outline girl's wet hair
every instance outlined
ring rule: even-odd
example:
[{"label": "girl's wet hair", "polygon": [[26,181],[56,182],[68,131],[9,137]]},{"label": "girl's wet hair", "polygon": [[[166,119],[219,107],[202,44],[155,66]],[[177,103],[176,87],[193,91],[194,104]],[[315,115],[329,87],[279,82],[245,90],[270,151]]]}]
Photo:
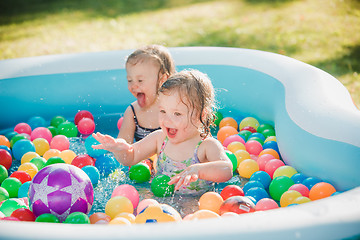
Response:
[{"label": "girl's wet hair", "polygon": [[182,102],[191,110],[191,117],[199,117],[202,125],[201,136],[204,138],[210,134],[210,128],[214,122],[215,116],[214,112],[215,108],[215,95],[213,86],[210,80],[207,75],[197,70],[184,70],[174,74],[160,87],[159,91],[160,93],[169,94],[173,91],[178,91]]}]

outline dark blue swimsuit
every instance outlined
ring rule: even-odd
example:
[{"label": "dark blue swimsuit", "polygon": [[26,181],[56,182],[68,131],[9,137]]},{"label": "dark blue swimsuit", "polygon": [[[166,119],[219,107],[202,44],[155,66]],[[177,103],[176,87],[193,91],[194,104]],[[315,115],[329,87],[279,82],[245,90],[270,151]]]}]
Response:
[{"label": "dark blue swimsuit", "polygon": [[136,141],[138,141],[142,139],[148,135],[152,132],[160,129],[160,127],[158,128],[145,128],[140,126],[137,119],[135,111],[133,105],[130,105],[130,106],[132,110],[134,115],[134,119],[136,127],[134,135]]}]

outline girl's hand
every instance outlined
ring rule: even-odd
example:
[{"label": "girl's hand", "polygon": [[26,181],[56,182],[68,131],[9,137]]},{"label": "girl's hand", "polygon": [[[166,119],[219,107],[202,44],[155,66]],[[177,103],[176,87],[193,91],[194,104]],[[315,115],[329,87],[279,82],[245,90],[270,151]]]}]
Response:
[{"label": "girl's hand", "polygon": [[175,187],[175,191],[179,189],[180,189],[181,186],[187,186],[192,182],[194,182],[198,180],[199,176],[198,168],[197,164],[195,164],[190,166],[183,171],[177,175],[171,178],[171,180],[167,183],[170,185],[174,184],[176,183]]},{"label": "girl's hand", "polygon": [[93,133],[92,135],[96,140],[100,142],[100,144],[98,145],[92,145],[92,148],[97,149],[103,149],[112,152],[118,152],[126,150],[128,150],[132,147],[123,139],[116,139],[111,136],[107,135],[104,135],[98,132],[97,134]]}]

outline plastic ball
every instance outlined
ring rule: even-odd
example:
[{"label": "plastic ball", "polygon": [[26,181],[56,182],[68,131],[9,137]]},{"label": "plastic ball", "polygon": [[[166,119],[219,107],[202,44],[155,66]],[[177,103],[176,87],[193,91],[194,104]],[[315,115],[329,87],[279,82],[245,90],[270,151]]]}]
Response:
[{"label": "plastic ball", "polygon": [[52,134],[53,137],[59,134],[59,132],[57,128],[58,127],[51,126],[49,126],[47,127]]},{"label": "plastic ball", "polygon": [[240,136],[244,138],[245,142],[246,142],[252,133],[251,131],[246,130],[242,130],[237,134]]},{"label": "plastic ball", "polygon": [[251,197],[256,200],[254,201],[257,202],[262,199],[265,198],[269,198],[269,196],[265,189],[261,187],[254,187],[247,190],[245,196],[250,197]]},{"label": "plastic ball", "polygon": [[[264,140],[260,139],[262,138],[256,137],[251,137],[251,135],[248,139],[248,143],[250,141],[258,141],[256,142],[260,143],[261,147],[264,143]],[[262,151],[261,149],[260,153]]]},{"label": "plastic ball", "polygon": [[260,125],[257,119],[256,119],[252,117],[247,117],[245,118],[241,121],[239,125],[239,129],[241,130],[246,127],[251,127],[255,129],[256,130],[259,126]]},{"label": "plastic ball", "polygon": [[199,210],[195,212],[191,215],[191,219],[190,220],[206,219],[215,218],[220,218],[220,215],[212,211],[204,209],[200,210]]},{"label": "plastic ball", "polygon": [[308,178],[307,176],[301,173],[297,173],[295,174],[290,178],[294,181],[295,185],[297,183],[301,183],[307,178]]},{"label": "plastic ball", "polygon": [[128,198],[121,196],[115,196],[108,201],[105,206],[105,213],[112,219],[118,214],[124,212],[133,213],[134,209],[134,208],[131,202]]},{"label": "plastic ball", "polygon": [[20,161],[23,155],[28,152],[35,152],[35,147],[33,143],[29,140],[25,139],[21,139],[14,144],[12,149],[13,155],[15,159]]},{"label": "plastic ball", "polygon": [[298,191],[293,190],[289,190],[285,192],[281,195],[280,202],[280,206],[283,207],[287,207],[289,205],[294,203],[295,199],[302,196]]},{"label": "plastic ball", "polygon": [[322,182],[322,180],[318,178],[314,177],[310,177],[306,178],[305,180],[303,180],[302,184],[304,184],[310,191],[314,185],[318,183]]},{"label": "plastic ball", "polygon": [[78,123],[77,128],[78,126],[78,130],[81,134],[86,135],[92,134],[95,130],[95,124],[94,120],[93,120],[89,118],[82,118]]},{"label": "plastic ball", "polygon": [[31,135],[31,141],[38,138],[42,138],[46,139],[48,143],[50,143],[52,138],[52,134],[48,128],[44,127],[39,127],[37,128],[36,128],[32,131],[30,137]]},{"label": "plastic ball", "polygon": [[63,223],[72,224],[90,224],[90,221],[88,216],[82,212],[74,212],[68,215]]},{"label": "plastic ball", "polygon": [[227,155],[231,162],[233,167],[233,172],[236,171],[238,165],[237,162],[237,157],[231,152],[227,150],[225,150],[226,155]]},{"label": "plastic ball", "polygon": [[129,178],[137,183],[141,183],[149,181],[151,176],[151,173],[148,165],[144,163],[139,163],[130,167],[129,174]]},{"label": "plastic ball", "polygon": [[296,184],[296,183],[290,187],[289,190],[293,190],[298,191],[301,195],[305,197],[309,197],[309,190],[305,185],[301,184]]},{"label": "plastic ball", "polygon": [[257,187],[263,188],[265,189],[264,185],[259,181],[249,180],[251,181],[249,181],[244,185],[243,190],[246,195],[246,193],[247,191],[252,188]]},{"label": "plastic ball", "polygon": [[89,178],[82,170],[74,166],[66,164],[55,164],[45,167],[39,171],[33,179],[29,189],[29,202],[36,217],[44,213],[51,213],[58,217],[60,221],[64,221],[69,214],[73,212],[81,212],[88,214],[92,206],[94,198],[94,194],[93,187]]},{"label": "plastic ball", "polygon": [[27,172],[23,171],[17,171],[13,172],[10,176],[11,177],[17,178],[22,184],[28,181],[31,181],[31,177]]},{"label": "plastic ball", "polygon": [[121,116],[117,122],[117,127],[119,131],[122,125],[123,119],[125,118],[122,117]]},{"label": "plastic ball", "polygon": [[100,221],[109,223],[111,219],[107,214],[100,212],[96,212],[91,215],[90,215],[89,219],[91,224],[96,224]]},{"label": "plastic ball", "polygon": [[276,159],[280,159],[279,153],[273,149],[269,148],[265,149],[263,149],[259,155],[259,157],[265,154],[269,154],[271,155]]},{"label": "plastic ball", "polygon": [[42,138],[38,138],[33,140],[33,145],[34,143],[36,153],[37,153],[41,156],[43,156],[50,148],[49,142],[46,139]]},{"label": "plastic ball", "polygon": [[82,167],[90,165],[92,166],[95,166],[95,162],[94,159],[87,154],[82,154],[77,156],[72,160],[71,164],[80,168],[84,168]]},{"label": "plastic ball", "polygon": [[266,164],[265,167],[265,171],[269,174],[272,179],[273,179],[273,175],[276,169],[277,169],[282,166],[285,166],[284,162],[278,159],[271,159],[273,160],[269,160]]},{"label": "plastic ball", "polygon": [[0,145],[6,146],[10,148],[10,142],[6,136],[2,135],[0,135]]},{"label": "plastic ball", "polygon": [[200,210],[205,209],[212,211],[218,214],[219,214],[220,210],[220,207],[224,200],[223,199],[220,194],[219,194],[216,192],[211,192],[211,191],[203,194],[200,198],[198,204],[199,204],[199,208]]},{"label": "plastic ball", "polygon": [[245,150],[239,150],[235,152],[234,155],[236,156],[237,160],[238,167],[241,162],[246,159],[251,159],[251,157],[249,153]]},{"label": "plastic ball", "polygon": [[256,211],[264,211],[279,208],[278,204],[272,199],[268,198],[263,198],[256,203],[255,208]]},{"label": "plastic ball", "polygon": [[223,118],[223,114],[221,112],[217,111],[213,114],[215,114],[215,118],[214,123],[216,126],[219,126],[220,122]]},{"label": "plastic ball", "polygon": [[61,157],[67,164],[71,164],[74,158],[77,156],[75,152],[69,149],[65,150],[64,150],[60,152],[59,157]]},{"label": "plastic ball", "polygon": [[149,205],[138,214],[135,219],[135,223],[140,224],[147,223],[151,223],[170,222],[181,221],[181,217],[179,213],[172,207],[166,204],[161,204],[157,205]]},{"label": "plastic ball", "polygon": [[0,202],[4,201],[5,200],[9,199],[9,197],[10,197],[8,192],[5,188],[1,187],[0,188]]},{"label": "plastic ball", "polygon": [[311,200],[307,197],[301,196],[297,198],[293,201],[293,204],[301,204],[311,202]]},{"label": "plastic ball", "polygon": [[35,129],[39,127],[45,127],[47,124],[46,120],[43,117],[39,116],[34,116],[30,118],[27,123],[29,124],[32,129]]},{"label": "plastic ball", "polygon": [[221,128],[220,128],[217,134],[217,138],[223,145],[224,140],[228,137],[233,135],[238,134],[238,131],[234,128],[230,126],[225,126]]},{"label": "plastic ball", "polygon": [[29,124],[25,123],[19,123],[14,127],[14,131],[20,134],[21,133],[25,133],[29,135],[31,134],[32,130]]},{"label": "plastic ball", "polygon": [[0,165],[4,166],[6,169],[10,169],[10,168],[12,164],[12,158],[11,154],[7,151],[3,149],[0,149]]},{"label": "plastic ball", "polygon": [[270,137],[275,137],[275,140],[276,142],[276,137],[274,136],[276,136],[275,130],[271,129],[265,129],[262,133],[265,137],[266,139]]},{"label": "plastic ball", "polygon": [[79,121],[84,118],[88,118],[92,120],[94,120],[94,118],[91,112],[90,112],[86,110],[80,110],[82,111],[78,111],[75,116],[74,121],[75,124],[78,125]]},{"label": "plastic ball", "polygon": [[6,200],[1,204],[0,208],[0,212],[2,212],[5,216],[9,217],[14,211],[20,208],[26,208],[26,207],[25,203],[15,198],[11,198]]},{"label": "plastic ball", "polygon": [[127,219],[123,217],[116,217],[110,221],[109,224],[112,225],[131,225],[131,222]]},{"label": "plastic ball", "polygon": [[99,171],[102,176],[107,176],[118,168],[120,165],[119,163],[114,157],[106,155],[102,155],[96,159],[95,166]]},{"label": "plastic ball", "polygon": [[131,213],[124,212],[122,213],[117,214],[113,220],[117,218],[123,218],[127,219],[130,223],[135,223],[135,219],[136,219],[135,215]]},{"label": "plastic ball", "polygon": [[268,189],[269,185],[270,185],[271,179],[270,175],[264,171],[257,171],[253,173],[250,178],[250,181],[257,181],[261,182],[265,189]]},{"label": "plastic ball", "polygon": [[229,146],[228,144],[227,149],[233,153],[237,151],[238,150],[246,150],[245,145],[241,142],[234,141],[234,142],[229,143]]},{"label": "plastic ball", "polygon": [[234,185],[227,185],[221,192],[220,194],[224,201],[230,197],[235,196],[244,196],[244,192],[242,188],[240,186]]},{"label": "plastic ball", "polygon": [[58,217],[52,214],[48,213],[43,213],[45,214],[42,214],[36,218],[35,222],[43,222],[56,223],[60,223],[60,221]]},{"label": "plastic ball", "polygon": [[265,143],[269,141],[273,141],[277,142],[277,140],[276,136],[270,136],[266,138],[264,142]]},{"label": "plastic ball", "polygon": [[38,169],[35,164],[29,162],[27,163],[21,164],[18,169],[18,171],[24,171],[29,174],[32,179],[33,179],[33,177],[37,174],[38,170]]},{"label": "plastic ball", "polygon": [[128,198],[131,202],[134,208],[135,208],[138,206],[139,200],[139,194],[135,187],[131,186],[133,185],[126,184],[122,184],[122,185],[116,187],[113,191],[111,196],[112,198],[116,196],[122,196]]},{"label": "plastic ball", "polygon": [[265,171],[265,167],[268,161],[273,160],[271,159],[275,159],[273,155],[269,154],[264,154],[260,156],[259,156],[257,160],[257,162],[259,166],[259,170],[264,171]]},{"label": "plastic ball", "polygon": [[335,194],[336,190],[331,184],[324,182],[320,182],[316,184],[310,189],[309,196],[309,197],[312,201],[328,197],[330,197],[334,192]]},{"label": "plastic ball", "polygon": [[298,172],[292,167],[290,166],[281,166],[275,170],[273,174],[273,178],[275,178],[279,176],[286,176],[290,178],[295,174]]},{"label": "plastic ball", "polygon": [[59,150],[55,149],[50,149],[43,154],[43,158],[45,158],[47,160],[52,157],[56,157],[61,155],[60,154],[61,152]]},{"label": "plastic ball", "polygon": [[238,171],[240,176],[246,178],[250,178],[252,174],[256,172],[257,171],[259,171],[259,167],[256,161],[251,159],[245,159],[240,163],[238,167]]},{"label": "plastic ball", "polygon": [[27,221],[34,222],[36,218],[32,211],[28,210],[30,209],[22,208],[20,208],[12,212],[11,217],[14,217],[20,220],[21,221]]},{"label": "plastic ball", "polygon": [[21,164],[22,164],[26,162],[30,162],[33,158],[41,156],[38,153],[34,152],[28,152],[24,154],[21,159]]},{"label": "plastic ball", "polygon": [[269,186],[269,192],[271,196],[274,200],[279,201],[281,197],[281,195],[289,189],[294,183],[292,179],[291,181],[291,178],[285,176],[281,176],[272,180]]},{"label": "plastic ball", "polygon": [[10,147],[13,148],[14,144],[18,141],[24,139],[29,139],[24,135],[20,134],[16,134],[18,135],[13,136],[10,141]]},{"label": "plastic ball", "polygon": [[238,129],[238,124],[234,118],[230,117],[226,117],[224,118],[220,121],[219,126],[220,129],[225,126],[231,126],[236,129]]},{"label": "plastic ball", "polygon": [[245,144],[246,151],[250,154],[254,154],[254,155],[258,156],[263,149],[262,145],[258,141],[252,140],[248,140]]},{"label": "plastic ball", "polygon": [[164,197],[171,196],[174,192],[175,187],[172,183],[172,185],[170,185],[167,183],[171,180],[169,176],[161,174],[162,175],[155,176],[152,181],[151,184],[151,190],[155,196],[160,197]]},{"label": "plastic ball", "polygon": [[50,147],[53,149],[57,149],[61,151],[68,150],[70,146],[69,138],[63,135],[58,135],[54,137],[53,137],[50,143]]},{"label": "plastic ball", "polygon": [[91,134],[90,136],[86,138],[85,142],[85,146],[87,154],[92,157],[96,158],[107,153],[107,151],[103,149],[96,149],[92,148],[92,145],[98,145],[100,144]]},{"label": "plastic ball", "polygon": [[76,126],[73,122],[67,121],[65,121],[58,126],[58,130],[60,135],[64,135],[69,138],[73,137],[77,137],[78,133],[78,130]]},{"label": "plastic ball", "polygon": [[4,180],[1,184],[1,188],[2,187],[7,190],[7,191],[9,194],[9,198],[17,198],[18,196],[18,191],[20,187],[22,184],[20,180],[14,177],[8,177],[8,178]]},{"label": "plastic ball", "polygon": [[66,121],[66,119],[62,116],[56,116],[52,118],[50,122],[50,125],[56,128],[62,123]]},{"label": "plastic ball", "polygon": [[279,150],[278,145],[276,141],[267,141],[267,142],[263,144],[263,149],[267,149],[269,148],[274,150],[279,153]]},{"label": "plastic ball", "polygon": [[8,172],[6,168],[2,165],[0,165],[0,185],[8,176]]},{"label": "plastic ball", "polygon": [[55,156],[50,158],[46,161],[46,162],[45,166],[54,165],[52,164],[64,163],[65,165],[65,162],[61,157]]},{"label": "plastic ball", "polygon": [[237,134],[233,135],[226,137],[223,143],[224,148],[225,147],[226,147],[230,146],[228,145],[234,142],[239,142],[243,144],[245,144],[245,142],[243,138]]},{"label": "plastic ball", "polygon": [[45,168],[46,163],[46,159],[42,157],[38,156],[40,157],[36,157],[30,160],[30,163],[34,164],[37,168],[39,170],[41,170],[44,166]]},{"label": "plastic ball", "polygon": [[150,205],[159,205],[159,202],[157,200],[153,199],[144,199],[140,201],[137,207],[136,212],[137,215],[147,207]]},{"label": "plastic ball", "polygon": [[18,191],[18,198],[27,198],[28,196],[29,187],[31,183],[31,181],[26,181],[28,182],[23,183],[20,187]]},{"label": "plastic ball", "polygon": [[222,204],[220,208],[220,215],[222,215],[226,212],[233,212],[239,214],[254,212],[255,210],[255,205],[249,198],[241,196],[234,196],[225,200]]},{"label": "plastic ball", "polygon": [[100,173],[96,167],[94,166],[88,165],[81,168],[89,177],[93,186],[96,187],[100,179]]},{"label": "plastic ball", "polygon": [[262,125],[261,123],[257,129],[257,132],[261,133],[265,130],[269,129],[274,130],[274,127],[273,126],[269,124],[263,123]]}]

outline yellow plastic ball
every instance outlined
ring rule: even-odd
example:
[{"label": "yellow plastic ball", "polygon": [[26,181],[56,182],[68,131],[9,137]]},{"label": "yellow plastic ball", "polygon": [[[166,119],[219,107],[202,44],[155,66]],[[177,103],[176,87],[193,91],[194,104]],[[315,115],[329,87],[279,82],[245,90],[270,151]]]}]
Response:
[{"label": "yellow plastic ball", "polygon": [[27,162],[30,162],[33,158],[41,156],[38,153],[34,152],[28,152],[24,154],[21,159],[21,164],[23,164]]},{"label": "yellow plastic ball", "polygon": [[280,206],[283,207],[287,207],[289,205],[294,203],[295,199],[302,196],[298,191],[293,190],[289,190],[285,192],[281,195],[280,202]]},{"label": "yellow plastic ball", "polygon": [[61,151],[59,155],[59,157],[61,157],[67,164],[71,164],[72,160],[77,156],[76,153],[71,150],[68,149],[68,150]]},{"label": "yellow plastic ball", "polygon": [[251,157],[249,153],[245,150],[236,150],[238,151],[234,152],[235,157],[236,155],[237,161],[237,168],[241,162],[246,159],[250,159]]},{"label": "yellow plastic ball", "polygon": [[199,204],[199,208],[200,210],[205,209],[212,211],[218,214],[220,214],[220,207],[224,201],[220,194],[216,192],[211,192],[211,191],[203,194],[200,198],[198,204]]},{"label": "yellow plastic ball", "polygon": [[275,179],[277,177],[282,176],[286,176],[290,178],[295,174],[298,172],[292,167],[290,166],[285,165],[287,166],[281,166],[274,171],[273,175],[273,179]]},{"label": "yellow plastic ball", "polygon": [[135,223],[135,218],[136,218],[134,214],[126,212],[122,212],[122,213],[117,214],[114,219],[118,218],[119,217],[125,218],[131,222],[129,223]]},{"label": "yellow plastic ball", "polygon": [[43,156],[45,152],[49,150],[50,148],[50,146],[47,140],[43,138],[37,138],[32,141],[35,147],[36,152],[41,156]]},{"label": "yellow plastic ball", "polygon": [[46,160],[47,160],[52,157],[59,157],[61,152],[59,150],[55,149],[50,149],[44,153],[43,156]]},{"label": "yellow plastic ball", "polygon": [[227,147],[227,149],[233,153],[234,153],[238,150],[246,150],[245,145],[243,143],[234,141],[235,142],[231,142]]},{"label": "yellow plastic ball", "polygon": [[32,163],[28,162],[25,163],[20,165],[18,169],[18,171],[24,171],[28,173],[30,176],[32,180],[34,176],[35,176],[38,171],[38,169],[36,165]]},{"label": "yellow plastic ball", "polygon": [[112,219],[114,219],[116,215],[121,213],[124,212],[133,213],[134,209],[132,204],[130,200],[128,198],[121,196],[116,196],[112,198],[106,203],[105,209],[105,213]]},{"label": "yellow plastic ball", "polygon": [[244,128],[245,127],[251,127],[255,129],[256,131],[257,129],[258,128],[260,124],[259,124],[258,120],[252,117],[247,117],[243,119],[240,123],[239,128],[240,130]]},{"label": "yellow plastic ball", "polygon": [[269,141],[275,141],[276,142],[277,141],[276,136],[270,136],[266,138],[264,142],[265,143]]},{"label": "yellow plastic ball", "polygon": [[240,176],[246,178],[250,178],[252,174],[259,170],[259,166],[257,162],[255,160],[251,159],[246,159],[241,162],[240,163],[238,167],[238,172]]},{"label": "yellow plastic ball", "polygon": [[292,202],[295,204],[301,204],[311,202],[311,199],[307,197],[301,196],[297,198]]},{"label": "yellow plastic ball", "polygon": [[127,219],[123,217],[117,217],[113,219],[108,223],[111,225],[131,225],[131,222]]}]

